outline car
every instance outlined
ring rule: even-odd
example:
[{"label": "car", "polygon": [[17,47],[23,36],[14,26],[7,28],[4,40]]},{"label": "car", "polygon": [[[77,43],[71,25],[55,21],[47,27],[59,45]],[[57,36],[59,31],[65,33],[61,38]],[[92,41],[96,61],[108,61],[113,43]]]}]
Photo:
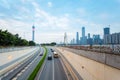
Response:
[{"label": "car", "polygon": [[47,59],[50,60],[52,60],[52,55],[48,55]]},{"label": "car", "polygon": [[54,58],[58,58],[59,57],[58,53],[54,52]]},{"label": "car", "polygon": [[51,48],[51,52],[54,52],[53,48],[52,50]]},{"label": "car", "polygon": [[40,56],[43,56],[43,53],[41,53]]}]

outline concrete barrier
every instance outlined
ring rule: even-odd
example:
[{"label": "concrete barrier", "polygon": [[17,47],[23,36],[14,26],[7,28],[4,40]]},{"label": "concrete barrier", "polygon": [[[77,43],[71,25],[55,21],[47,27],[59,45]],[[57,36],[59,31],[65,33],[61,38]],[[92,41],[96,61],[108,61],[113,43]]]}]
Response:
[{"label": "concrete barrier", "polygon": [[[57,48],[70,63],[79,74],[83,79],[84,80],[120,80],[120,69],[115,68],[99,62],[97,61],[102,61],[102,60],[103,59],[98,59],[95,61],[96,60],[93,60],[97,58],[94,58],[96,56],[98,57],[98,55],[97,55],[92,54],[92,52],[91,55],[93,59],[90,59],[90,55],[86,57],[80,56],[82,55],[80,55],[77,53],[72,52],[67,49],[63,48]],[[116,58],[115,54],[114,57],[112,54],[112,57],[113,61],[109,60],[111,61],[108,60],[111,58],[111,55],[107,54],[109,55],[105,54],[105,58],[107,60],[105,60],[106,62],[103,61],[105,63],[108,62],[111,62],[107,64],[111,64],[114,63],[114,60],[116,64],[117,60],[119,64],[119,57]],[[77,51],[80,53],[83,53],[84,54],[84,56],[86,56],[87,53],[88,54],[90,54],[90,53],[86,52],[86,53],[85,55],[84,52],[85,54],[84,50],[83,52],[81,51]],[[94,57],[92,56],[94,55],[95,56]],[[116,65],[115,63],[114,65]]]},{"label": "concrete barrier", "polygon": [[116,67],[114,68],[120,69],[120,55],[112,54],[103,53],[93,52],[89,51],[79,50],[68,48],[61,47],[64,49],[72,52],[77,54],[88,58],[99,62],[110,66],[112,67]]}]

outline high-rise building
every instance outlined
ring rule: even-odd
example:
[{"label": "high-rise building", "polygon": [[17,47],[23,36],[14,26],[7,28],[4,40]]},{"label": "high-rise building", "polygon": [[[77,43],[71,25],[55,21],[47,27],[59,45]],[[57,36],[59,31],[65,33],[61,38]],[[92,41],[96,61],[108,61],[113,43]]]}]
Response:
[{"label": "high-rise building", "polygon": [[118,33],[116,33],[108,34],[104,36],[104,40],[105,44],[120,44],[120,32]]},{"label": "high-rise building", "polygon": [[85,35],[85,27],[82,27],[82,37],[80,39],[80,44],[82,45],[86,45],[87,43],[87,37]]},{"label": "high-rise building", "polygon": [[111,39],[112,42],[110,43],[115,44],[120,44],[119,40],[120,42],[119,38],[120,40],[120,33],[113,33],[112,35],[111,33],[111,37],[112,41]]},{"label": "high-rise building", "polygon": [[104,37],[103,41],[104,39],[104,44],[108,44],[107,40],[108,42],[108,36],[110,33],[110,29],[111,28],[107,27],[105,28],[104,29]]},{"label": "high-rise building", "polygon": [[104,35],[110,34],[110,29],[111,28],[108,27],[104,28]]},{"label": "high-rise building", "polygon": [[35,30],[35,26],[33,24],[32,29],[32,41],[34,41]]},{"label": "high-rise building", "polygon": [[93,35],[93,44],[101,44],[101,42],[100,35]]},{"label": "high-rise building", "polygon": [[88,40],[90,37],[90,33],[88,33]]},{"label": "high-rise building", "polygon": [[93,40],[90,36],[90,33],[88,33],[88,37],[87,42],[88,45],[92,45],[93,44]]},{"label": "high-rise building", "polygon": [[74,37],[71,41],[72,46],[73,45],[76,44],[75,41]]},{"label": "high-rise building", "polygon": [[77,31],[76,36],[76,44],[79,44],[79,33]]},{"label": "high-rise building", "polygon": [[82,37],[85,37],[85,27],[82,27]]}]

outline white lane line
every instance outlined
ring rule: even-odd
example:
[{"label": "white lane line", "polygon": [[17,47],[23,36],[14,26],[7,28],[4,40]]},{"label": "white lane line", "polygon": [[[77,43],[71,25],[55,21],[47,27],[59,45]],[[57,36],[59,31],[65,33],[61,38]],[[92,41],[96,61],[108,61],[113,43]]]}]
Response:
[{"label": "white lane line", "polygon": [[17,80],[17,77],[16,77],[11,80]]},{"label": "white lane line", "polygon": [[54,80],[54,56],[53,59],[52,63],[53,61],[53,80]]},{"label": "white lane line", "polygon": [[5,77],[10,73],[7,73],[3,76]]}]

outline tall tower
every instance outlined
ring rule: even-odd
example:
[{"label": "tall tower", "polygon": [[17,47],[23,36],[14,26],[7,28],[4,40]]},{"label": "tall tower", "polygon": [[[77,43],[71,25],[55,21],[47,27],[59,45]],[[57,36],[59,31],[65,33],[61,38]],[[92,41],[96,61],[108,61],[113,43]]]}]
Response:
[{"label": "tall tower", "polygon": [[34,43],[34,38],[35,30],[35,26],[33,24],[32,29],[32,40]]},{"label": "tall tower", "polygon": [[64,36],[64,45],[67,45],[67,35],[65,31]]},{"label": "tall tower", "polygon": [[85,37],[85,27],[82,27],[82,37]]},{"label": "tall tower", "polygon": [[79,33],[77,31],[76,36],[76,44],[79,44]]}]

